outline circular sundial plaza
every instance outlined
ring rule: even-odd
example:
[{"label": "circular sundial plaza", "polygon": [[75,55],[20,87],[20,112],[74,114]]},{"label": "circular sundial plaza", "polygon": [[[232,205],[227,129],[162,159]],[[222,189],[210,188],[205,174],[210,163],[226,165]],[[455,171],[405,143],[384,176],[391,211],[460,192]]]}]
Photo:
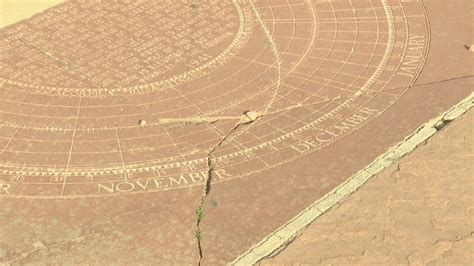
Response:
[{"label": "circular sundial plaza", "polygon": [[153,192],[203,185],[208,181],[211,165],[213,185],[270,169],[316,152],[323,152],[327,146],[356,131],[388,109],[415,81],[424,63],[429,45],[427,18],[422,3],[415,1],[389,0],[365,0],[351,1],[303,0],[235,1],[201,1],[198,5],[180,1],[134,1],[128,4],[111,1],[68,1],[0,30],[0,195],[5,197],[56,198],[100,197]]}]

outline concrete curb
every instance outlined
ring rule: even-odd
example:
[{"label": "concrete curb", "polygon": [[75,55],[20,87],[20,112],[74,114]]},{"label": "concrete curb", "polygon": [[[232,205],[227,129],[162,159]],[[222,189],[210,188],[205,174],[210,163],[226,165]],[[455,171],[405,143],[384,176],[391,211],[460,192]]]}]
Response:
[{"label": "concrete curb", "polygon": [[453,107],[442,115],[424,124],[398,144],[390,149],[385,153],[376,158],[373,162],[352,176],[346,181],[334,189],[325,196],[311,205],[295,217],[237,258],[229,265],[250,265],[255,264],[265,258],[274,255],[297,237],[303,230],[320,216],[342,200],[348,197],[370,179],[414,150],[421,144],[425,142],[445,126],[465,113],[474,106],[474,92],[472,94]]}]

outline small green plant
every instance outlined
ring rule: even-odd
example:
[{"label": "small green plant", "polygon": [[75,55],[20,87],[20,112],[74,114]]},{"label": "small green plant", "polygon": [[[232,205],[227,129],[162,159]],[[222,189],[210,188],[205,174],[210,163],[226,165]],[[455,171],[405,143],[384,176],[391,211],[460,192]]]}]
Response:
[{"label": "small green plant", "polygon": [[203,209],[201,205],[196,209],[197,221],[197,225],[199,225],[203,218],[204,218],[205,214]]},{"label": "small green plant", "polygon": [[197,238],[198,242],[200,242],[202,238],[202,234],[199,228],[198,230],[196,230],[195,234],[196,240]]}]

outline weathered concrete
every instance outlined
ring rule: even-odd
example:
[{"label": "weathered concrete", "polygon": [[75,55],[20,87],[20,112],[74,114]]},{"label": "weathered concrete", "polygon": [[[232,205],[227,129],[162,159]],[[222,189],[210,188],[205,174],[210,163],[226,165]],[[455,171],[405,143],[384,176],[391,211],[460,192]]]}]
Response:
[{"label": "weathered concrete", "polygon": [[432,138],[425,144],[393,166],[371,180],[354,194],[320,217],[283,251],[272,259],[264,260],[260,265],[331,264],[388,265],[401,264],[424,265],[471,265],[473,261],[474,247],[474,168],[474,112],[471,110]]}]

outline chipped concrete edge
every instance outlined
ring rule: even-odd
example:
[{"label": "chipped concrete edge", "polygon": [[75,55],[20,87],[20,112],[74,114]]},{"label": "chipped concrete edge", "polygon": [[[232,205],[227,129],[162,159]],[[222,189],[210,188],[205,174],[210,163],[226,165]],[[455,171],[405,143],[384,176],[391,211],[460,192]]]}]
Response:
[{"label": "chipped concrete edge", "polygon": [[374,161],[327,194],[322,198],[311,205],[288,222],[266,237],[260,242],[252,247],[232,262],[229,265],[253,265],[266,258],[271,257],[279,252],[295,239],[303,230],[320,216],[342,200],[348,197],[370,179],[399,160],[406,155],[410,153],[423,143],[429,139],[445,126],[465,113],[474,106],[474,93],[470,93],[472,94],[466,98],[443,114],[433,119],[419,127],[416,131],[408,136],[402,141],[374,160]]}]

